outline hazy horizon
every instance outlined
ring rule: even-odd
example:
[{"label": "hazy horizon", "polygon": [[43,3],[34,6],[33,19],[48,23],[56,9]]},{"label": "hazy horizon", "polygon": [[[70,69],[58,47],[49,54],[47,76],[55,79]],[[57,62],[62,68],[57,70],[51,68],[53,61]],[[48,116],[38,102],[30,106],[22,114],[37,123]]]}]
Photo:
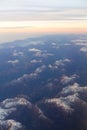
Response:
[{"label": "hazy horizon", "polygon": [[64,1],[64,0],[61,1],[57,0],[47,0],[49,1],[43,0],[39,0],[36,2],[33,0],[23,0],[19,1],[13,0],[14,1],[8,0],[4,0],[0,2],[0,43],[14,40],[18,39],[24,38],[39,34],[47,34],[54,33],[52,34],[63,33],[87,33],[87,1],[85,0],[72,0],[74,1],[68,0]]}]

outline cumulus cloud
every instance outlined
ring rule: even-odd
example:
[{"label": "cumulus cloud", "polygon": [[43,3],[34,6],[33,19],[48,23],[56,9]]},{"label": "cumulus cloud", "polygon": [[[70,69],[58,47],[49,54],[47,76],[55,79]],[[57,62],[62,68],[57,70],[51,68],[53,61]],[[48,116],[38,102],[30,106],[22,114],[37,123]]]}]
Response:
[{"label": "cumulus cloud", "polygon": [[31,52],[40,52],[42,51],[36,48],[32,48],[28,50]]},{"label": "cumulus cloud", "polygon": [[67,58],[62,61],[65,62],[68,63],[66,62],[71,62],[71,60]]},{"label": "cumulus cloud", "polygon": [[0,120],[3,120],[7,118],[12,112],[16,111],[16,107],[19,106],[27,106],[28,105],[30,109],[31,107],[31,103],[26,100],[27,99],[21,98],[17,98],[17,97],[13,99],[8,99],[4,100],[1,104],[0,111]]},{"label": "cumulus cloud", "polygon": [[10,99],[7,99],[2,102],[3,107],[6,109],[12,108],[17,106],[20,105],[29,105],[29,107],[31,107],[31,103],[25,99],[23,98],[19,98],[15,97],[17,98],[12,99],[14,98]]},{"label": "cumulus cloud", "polygon": [[22,52],[17,52],[16,49],[13,53],[13,56],[23,56],[25,54]]},{"label": "cumulus cloud", "polygon": [[16,97],[16,98],[7,99],[2,102],[1,101],[0,108],[0,129],[3,130],[24,130],[24,129],[21,123],[19,122],[14,121],[16,120],[11,119],[7,119],[11,114],[17,111],[19,105],[20,106],[28,106],[29,109],[33,108],[32,107],[31,103],[25,99],[24,98],[20,98]]},{"label": "cumulus cloud", "polygon": [[86,54],[87,50],[87,39],[79,39],[77,40],[72,40],[72,43],[79,46],[83,46],[80,48],[80,51],[85,52]]},{"label": "cumulus cloud", "polygon": [[[16,98],[11,98],[7,99],[0,103],[0,130],[24,130],[26,129],[24,128],[29,129],[29,127],[25,120],[23,119],[30,120],[31,124],[32,129],[33,127],[33,123],[35,122],[40,123],[38,122],[42,120],[42,125],[44,121],[48,122],[49,119],[45,116],[42,110],[36,105],[31,104],[28,100],[23,97],[14,97]],[[1,118],[2,117],[4,118]],[[38,128],[39,130],[39,127]]]},{"label": "cumulus cloud", "polygon": [[79,50],[83,52],[87,52],[87,47],[83,47]]},{"label": "cumulus cloud", "polygon": [[19,60],[17,59],[15,60],[9,60],[8,63],[15,64],[19,63]]},{"label": "cumulus cloud", "polygon": [[42,57],[47,58],[45,57],[53,56],[53,54],[52,53],[44,52],[38,52],[34,55],[37,57]]},{"label": "cumulus cloud", "polygon": [[65,63],[69,63],[70,61],[71,60],[67,58],[65,59],[61,60],[63,59],[58,60],[57,59],[53,65],[51,64],[47,65],[49,66],[47,67],[54,70],[59,68],[60,67],[65,65]]},{"label": "cumulus cloud", "polygon": [[10,84],[12,84],[21,83],[26,81],[30,79],[31,80],[32,79],[36,79],[39,75],[41,73],[46,69],[46,66],[44,65],[41,66],[35,69],[35,71],[29,74],[25,74],[22,76],[10,82]]},{"label": "cumulus cloud", "polygon": [[45,57],[53,56],[53,54],[48,52],[45,50],[43,51],[39,49],[35,48],[33,48],[29,49],[30,52],[34,52],[34,56],[37,57],[42,57],[47,58]]},{"label": "cumulus cloud", "polygon": [[60,108],[62,109],[66,112],[72,112],[73,110],[73,109],[70,105],[76,101],[78,100],[78,95],[76,94],[72,95],[70,95],[66,97],[54,98],[50,99],[46,99],[45,102],[47,103],[51,103],[52,104],[53,103],[57,105],[58,107],[62,107]]},{"label": "cumulus cloud", "polygon": [[73,85],[68,85],[70,86],[65,87],[60,91],[62,92],[59,92],[57,96],[56,97],[56,98],[47,99],[46,98],[45,103],[56,104],[57,107],[60,108],[66,112],[70,113],[74,111],[75,111],[75,105],[78,105],[80,102],[83,106],[84,103],[87,104],[80,94],[82,93],[84,93],[82,94],[87,93],[87,86],[81,87],[80,86],[78,83],[74,83]]},{"label": "cumulus cloud", "polygon": [[78,93],[85,92],[87,91],[87,86],[81,87],[80,87],[78,83],[74,83],[73,85],[70,85],[62,89],[61,94],[62,95],[66,95]]},{"label": "cumulus cloud", "polygon": [[76,40],[72,40],[71,42],[76,45],[81,46],[87,46],[87,39],[78,39]]},{"label": "cumulus cloud", "polygon": [[35,71],[35,73],[39,74],[40,73],[47,67],[45,65],[41,65],[43,66],[37,68]]},{"label": "cumulus cloud", "polygon": [[15,108],[10,108],[9,110],[4,108],[0,108],[0,120],[3,120],[8,117],[8,115],[15,111]]},{"label": "cumulus cloud", "polygon": [[37,78],[35,77],[39,76],[40,73],[43,72],[46,67],[47,66],[43,65],[40,67],[36,68],[36,70],[27,76],[30,78]]},{"label": "cumulus cloud", "polygon": [[30,52],[34,52],[34,56],[37,57],[44,57],[53,56],[53,54],[51,53],[49,53],[45,51],[43,51],[39,49],[35,48],[33,48],[29,49]]},{"label": "cumulus cloud", "polygon": [[42,41],[36,40],[35,41],[31,41],[30,40],[29,45],[44,45],[44,42]]},{"label": "cumulus cloud", "polygon": [[38,60],[34,59],[29,62],[33,64],[36,63],[41,63],[42,61],[43,60]]},{"label": "cumulus cloud", "polygon": [[74,74],[70,76],[64,75],[63,77],[62,75],[61,82],[64,86],[65,85],[69,83],[73,83],[75,80],[76,79],[79,77],[78,75]]},{"label": "cumulus cloud", "polygon": [[59,49],[59,45],[57,43],[53,42],[52,44],[51,42],[52,47],[56,49]]},{"label": "cumulus cloud", "polygon": [[16,122],[15,120],[8,119],[10,120],[0,121],[0,130],[24,130],[24,129],[21,123],[20,122]]}]

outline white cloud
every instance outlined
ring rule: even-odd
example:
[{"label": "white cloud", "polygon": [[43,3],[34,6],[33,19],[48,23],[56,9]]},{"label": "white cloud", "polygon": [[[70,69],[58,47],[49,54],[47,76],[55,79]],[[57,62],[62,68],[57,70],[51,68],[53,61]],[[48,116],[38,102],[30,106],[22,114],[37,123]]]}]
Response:
[{"label": "white cloud", "polygon": [[36,68],[36,69],[33,73],[29,74],[29,78],[37,78],[38,75],[39,77],[39,74],[45,70],[46,66],[45,65],[41,65],[43,66]]},{"label": "white cloud", "polygon": [[62,76],[61,81],[61,83],[65,85],[69,83],[73,83],[71,82],[75,81],[76,78],[78,78],[78,75],[74,74],[70,76],[63,75],[65,76]]},{"label": "white cloud", "polygon": [[0,120],[5,120],[6,116],[7,118],[9,114],[10,115],[12,112],[16,111],[17,108],[16,107],[21,105],[22,106],[28,106],[30,109],[32,107],[31,103],[25,99],[23,98],[16,98],[18,97],[9,99],[4,100],[1,104],[0,111]]},{"label": "white cloud", "polygon": [[1,108],[0,106],[0,120],[4,120],[7,116],[8,117],[9,114],[15,111],[15,108],[11,108],[9,109]]},{"label": "white cloud", "polygon": [[30,45],[44,45],[44,42],[42,41],[37,40],[33,41],[29,41],[28,45],[29,44]]},{"label": "white cloud", "polygon": [[54,64],[56,65],[54,66],[60,66],[64,65],[64,60],[56,60]]},{"label": "white cloud", "polygon": [[53,54],[52,53],[42,52],[38,52],[34,55],[37,57],[42,57],[47,58],[45,57],[53,56]]},{"label": "white cloud", "polygon": [[42,51],[36,48],[32,48],[28,50],[31,52],[40,52]]},{"label": "white cloud", "polygon": [[53,42],[52,44],[51,42],[52,47],[56,49],[59,49],[59,45],[57,43]]},{"label": "white cloud", "polygon": [[66,112],[72,112],[73,110],[73,109],[70,105],[76,101],[78,100],[78,95],[76,94],[72,95],[70,95],[66,97],[54,98],[50,99],[46,99],[45,102],[50,103],[54,103],[58,106],[56,107],[60,107]]},{"label": "white cloud", "polygon": [[19,105],[29,105],[31,108],[31,103],[26,100],[27,99],[21,98],[17,98],[17,97],[13,99],[7,99],[2,102],[3,105],[5,109],[7,109],[15,107]]},{"label": "white cloud", "polygon": [[72,40],[72,43],[79,46],[83,46],[80,48],[80,51],[85,52],[86,54],[87,50],[87,39],[79,39],[77,40]]},{"label": "white cloud", "polygon": [[67,58],[63,60],[65,61],[63,62],[71,62],[71,60]]},{"label": "white cloud", "polygon": [[69,63],[70,61],[71,60],[67,58],[65,59],[61,60],[63,59],[58,60],[57,59],[53,65],[51,64],[48,65],[49,68],[54,70],[59,68],[60,67],[65,65],[65,63]]},{"label": "white cloud", "polygon": [[29,109],[32,109],[32,104],[24,98],[20,98],[17,97],[13,98],[7,99],[2,102],[1,101],[0,108],[0,129],[3,130],[8,130],[6,129],[11,130],[25,130],[22,128],[24,128],[20,122],[16,122],[14,119],[13,121],[14,117],[13,115],[13,119],[9,119],[10,114],[15,113],[13,112],[17,112],[18,106],[23,106],[27,107],[27,105]]},{"label": "white cloud", "polygon": [[72,40],[71,42],[76,45],[81,46],[87,46],[87,39],[78,39],[76,40]]},{"label": "white cloud", "polygon": [[70,113],[74,111],[75,110],[75,106],[79,104],[80,102],[81,105],[86,104],[87,106],[87,102],[85,102],[85,100],[81,97],[80,96],[81,93],[87,93],[87,86],[79,87],[81,86],[77,83],[72,84],[74,85],[70,85],[62,89],[61,92],[59,92],[57,96],[56,97],[56,98],[47,99],[46,98],[45,103],[49,103],[52,104],[52,103],[56,104],[58,108],[62,109],[66,112],[69,112]]},{"label": "white cloud", "polygon": [[44,65],[41,66],[35,69],[35,71],[33,71],[33,72],[29,74],[25,74],[22,76],[10,82],[10,84],[15,85],[16,83],[20,83],[23,82],[23,83],[28,80],[35,79],[39,76],[39,74],[43,72],[46,68],[46,66]]},{"label": "white cloud", "polygon": [[87,52],[87,47],[82,47],[80,50],[80,51]]},{"label": "white cloud", "polygon": [[27,99],[21,98],[15,98],[13,99],[7,99],[2,102],[0,108],[0,121],[3,120],[5,120],[12,112],[16,111],[16,107],[20,105],[26,106],[27,104],[30,108],[31,107],[31,103],[26,100]]},{"label": "white cloud", "polygon": [[9,119],[11,120],[0,121],[0,126],[1,130],[8,130],[6,129],[11,130],[24,130],[22,124],[19,122],[14,121],[16,120]]},{"label": "white cloud", "polygon": [[17,59],[15,60],[9,60],[8,63],[15,64],[19,63],[19,60]]},{"label": "white cloud", "polygon": [[13,56],[23,56],[25,54],[22,52],[17,52],[16,49],[13,53]]},{"label": "white cloud", "polygon": [[78,83],[74,83],[73,85],[69,85],[69,86],[62,89],[61,94],[62,95],[75,94],[76,93],[83,92],[87,91],[87,86],[81,87],[80,87]]},{"label": "white cloud", "polygon": [[37,68],[35,71],[35,73],[39,74],[40,73],[47,67],[45,65],[41,65],[43,66]]},{"label": "white cloud", "polygon": [[[30,116],[36,117],[38,117],[33,120],[36,121],[34,120],[39,119],[43,120],[41,119],[49,120],[44,114],[42,110],[36,105],[31,104],[28,100],[22,97],[14,97],[16,98],[11,98],[7,99],[0,103],[0,130],[8,130],[6,129],[11,130],[26,130],[23,128],[25,128],[24,124],[22,125],[21,121],[24,117],[22,116],[22,112],[24,113],[24,109],[26,112],[26,108],[31,112]],[[17,117],[22,118],[20,121],[20,122],[15,121],[19,118]],[[22,110],[21,112],[21,107],[23,107],[23,112]],[[16,114],[19,112],[20,110],[20,114]],[[25,113],[25,117],[26,115],[28,113]],[[11,114],[11,118],[10,116]]]},{"label": "white cloud", "polygon": [[38,60],[34,59],[29,62],[33,64],[36,63],[41,63],[42,61],[43,60]]}]

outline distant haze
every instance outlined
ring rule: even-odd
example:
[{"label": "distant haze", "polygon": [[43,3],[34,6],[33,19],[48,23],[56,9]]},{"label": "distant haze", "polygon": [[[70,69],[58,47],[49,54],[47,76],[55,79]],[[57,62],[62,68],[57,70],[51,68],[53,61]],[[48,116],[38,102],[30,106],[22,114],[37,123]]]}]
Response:
[{"label": "distant haze", "polygon": [[37,2],[34,1],[36,0],[2,0],[4,1],[0,1],[0,42],[7,41],[14,39],[20,39],[22,34],[22,38],[25,37],[33,35],[49,33],[83,33],[87,32],[87,1],[85,0],[62,0],[63,1],[57,0],[37,0]]}]

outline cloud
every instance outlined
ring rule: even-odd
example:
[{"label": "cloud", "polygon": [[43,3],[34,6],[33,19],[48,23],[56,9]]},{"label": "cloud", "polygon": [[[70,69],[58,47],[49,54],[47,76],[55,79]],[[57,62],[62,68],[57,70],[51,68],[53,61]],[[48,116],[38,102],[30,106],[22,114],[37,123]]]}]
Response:
[{"label": "cloud", "polygon": [[16,49],[13,53],[13,56],[23,56],[25,54],[22,52],[17,52]]},{"label": "cloud", "polygon": [[78,100],[78,95],[76,94],[72,94],[74,95],[70,95],[66,97],[54,98],[50,99],[46,99],[45,102],[46,103],[51,103],[52,104],[53,103],[57,105],[57,107],[59,107],[64,110],[64,111],[69,113],[73,111],[73,107],[72,109],[71,104]]},{"label": "cloud", "polygon": [[22,76],[14,80],[13,80],[8,84],[13,85],[14,85],[18,83],[19,84],[23,82],[24,85],[24,82],[34,79],[38,79],[37,78],[41,72],[42,73],[46,68],[46,66],[44,65],[41,66],[35,69],[35,71],[33,71],[33,72],[29,74],[25,74]]},{"label": "cloud", "polygon": [[27,76],[30,78],[37,78],[41,72],[42,72],[47,68],[45,67],[47,66],[43,65],[37,68],[36,69],[36,70]]},{"label": "cloud", "polygon": [[68,7],[72,9],[73,8],[77,8],[75,7],[79,8],[83,8],[82,7],[84,8],[87,7],[87,2],[84,0],[83,1],[79,0],[80,1],[76,0],[73,0],[73,3],[72,0],[65,0],[67,1],[63,0],[62,1],[56,0],[52,1],[48,0],[49,1],[43,0],[39,0],[38,3],[33,3],[36,1],[32,0],[33,1],[29,0],[21,0],[23,1],[19,0],[20,1],[15,0],[11,1],[12,0],[5,0],[0,2],[1,8],[0,9],[3,10],[8,10],[6,9],[11,10],[11,9],[15,10],[13,9],[17,10],[32,9],[37,9],[37,11],[39,7],[39,9],[43,8],[42,9],[44,8],[45,10],[51,8],[55,9],[53,8],[60,8],[58,9],[64,8],[68,8]]},{"label": "cloud", "polygon": [[58,43],[53,42],[52,44],[51,42],[52,47],[56,49],[59,49],[59,45],[56,44]]},{"label": "cloud", "polygon": [[81,87],[80,87],[78,83],[74,83],[73,85],[70,85],[62,89],[61,94],[62,95],[66,95],[78,93],[78,94],[81,93],[86,92],[87,90],[87,86]]},{"label": "cloud", "polygon": [[45,65],[41,65],[43,66],[37,68],[35,71],[35,73],[39,74],[40,73],[47,67]]},{"label": "cloud", "polygon": [[14,121],[16,120],[8,119],[10,120],[0,121],[0,129],[3,130],[24,130],[24,129],[21,123]]},{"label": "cloud", "polygon": [[87,39],[78,39],[76,40],[72,40],[72,43],[79,46],[83,46],[80,48],[80,51],[85,52],[86,54],[87,50]]},{"label": "cloud", "polygon": [[63,60],[63,61],[67,63],[70,62],[71,62],[71,60],[67,58]]},{"label": "cloud", "polygon": [[17,59],[15,60],[9,60],[8,63],[15,64],[19,63],[19,60]]},{"label": "cloud", "polygon": [[31,52],[40,52],[42,51],[36,48],[32,48],[28,50]]},{"label": "cloud", "polygon": [[53,55],[52,53],[44,52],[38,52],[34,55],[37,57],[41,57],[45,58],[50,56],[54,56]]},{"label": "cloud", "polygon": [[79,87],[81,86],[77,83],[72,84],[74,85],[70,85],[68,86],[63,88],[58,94],[55,98],[47,99],[46,98],[45,103],[52,105],[50,104],[56,104],[56,105],[58,108],[63,110],[67,113],[73,113],[71,112],[76,111],[76,106],[79,106],[79,103],[82,107],[84,104],[84,108],[86,104],[87,106],[87,102],[84,100],[83,95],[87,95],[87,86],[85,86]]},{"label": "cloud", "polygon": [[4,108],[0,108],[0,120],[3,120],[8,117],[8,115],[15,111],[15,108],[10,108],[9,110]]},{"label": "cloud", "polygon": [[65,59],[61,60],[63,59],[58,60],[57,59],[53,65],[51,64],[48,65],[48,69],[49,68],[53,70],[58,69],[60,67],[65,65],[65,63],[69,63],[70,61],[71,60],[67,58]]},{"label": "cloud", "polygon": [[76,79],[78,78],[78,75],[74,74],[70,76],[63,75],[65,76],[62,76],[61,81],[62,84],[65,85],[71,83],[73,83],[75,80]]},{"label": "cloud", "polygon": [[76,1],[72,1],[74,2],[67,0],[68,2],[63,1],[63,2],[55,0],[55,2],[51,1],[45,1],[47,0],[43,1],[39,0],[39,2],[38,3],[34,3],[34,0],[32,0],[32,3],[30,0],[25,2],[24,0],[20,1],[20,0],[17,2],[13,0],[13,2],[10,0],[4,0],[4,2],[0,2],[0,10],[1,14],[0,16],[0,20],[5,21],[5,20],[9,21],[13,20],[13,21],[17,20],[16,21],[20,20],[19,21],[25,20],[25,21],[29,20],[27,21],[34,20],[58,20],[63,19],[61,20],[68,19],[72,19],[70,20],[77,19],[86,19],[87,17],[86,13],[87,11],[87,6],[86,6],[87,4],[83,4],[87,2],[86,1],[84,2],[80,0],[78,3],[78,0]]},{"label": "cloud", "polygon": [[44,45],[44,42],[39,40],[35,40],[34,42],[33,40],[31,41],[27,44],[32,45]]},{"label": "cloud", "polygon": [[30,52],[34,52],[34,56],[38,57],[42,57],[46,58],[47,57],[55,55],[51,53],[50,53],[45,50],[43,51],[39,49],[35,48],[33,48],[29,49]]},{"label": "cloud", "polygon": [[79,50],[83,52],[87,52],[87,47],[83,47]]},{"label": "cloud", "polygon": [[29,62],[33,64],[36,63],[41,63],[42,61],[43,60],[38,60],[34,59]]},{"label": "cloud", "polygon": [[[84,46],[85,48],[87,45],[87,39],[78,39],[76,40],[72,40],[71,42],[76,45],[80,46]],[[84,47],[82,47],[82,48],[83,48]]]},{"label": "cloud", "polygon": [[47,58],[45,57],[53,56],[53,54],[51,53],[49,53],[45,50],[43,51],[39,49],[35,48],[33,48],[29,49],[30,52],[34,52],[34,56],[37,57],[42,57]]},{"label": "cloud", "polygon": [[[0,103],[0,130],[24,130],[26,129],[24,128],[29,129],[29,124],[27,122],[28,119],[31,123],[31,128],[33,128],[33,125],[36,121],[37,123],[38,125],[40,121],[41,121],[41,125],[43,126],[43,122],[45,122],[50,123],[48,122],[49,120],[44,114],[42,110],[36,105],[31,104],[28,100],[23,97],[16,97],[14,98],[10,98],[5,100]],[[36,126],[38,126],[38,130],[39,129],[39,125]],[[4,118],[1,118],[2,117]]]},{"label": "cloud", "polygon": [[17,98],[7,99],[2,102],[2,103],[5,109],[8,109],[13,108],[19,105],[25,105],[23,106],[29,105],[29,107],[31,107],[31,103],[26,100],[27,99],[21,98],[19,98],[15,97]]},{"label": "cloud", "polygon": [[26,107],[27,105],[30,110],[32,107],[31,103],[25,99],[24,98],[20,98],[16,97],[16,98],[7,99],[2,102],[1,101],[0,108],[0,129],[3,130],[24,130],[22,124],[20,122],[16,122],[14,119],[14,117],[13,115],[13,119],[9,119],[9,116],[13,113],[18,111],[17,108],[18,110],[18,106],[22,106],[20,107],[25,106]]}]

